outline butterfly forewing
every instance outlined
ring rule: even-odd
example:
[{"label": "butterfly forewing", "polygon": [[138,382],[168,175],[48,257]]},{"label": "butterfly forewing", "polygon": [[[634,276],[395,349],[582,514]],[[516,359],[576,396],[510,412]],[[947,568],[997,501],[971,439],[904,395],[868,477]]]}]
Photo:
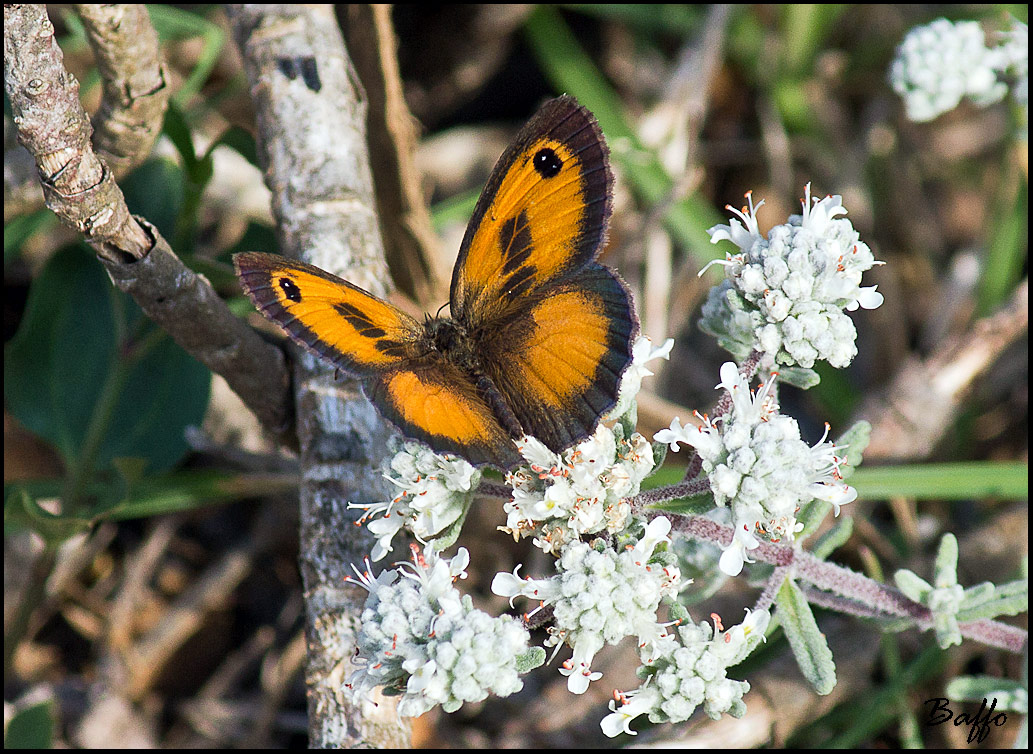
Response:
[{"label": "butterfly forewing", "polygon": [[452,317],[472,327],[501,316],[513,305],[591,262],[604,241],[610,210],[612,180],[606,147],[597,123],[589,112],[570,97],[561,97],[546,104],[520,133],[512,146],[501,157],[478,203],[464,239],[454,271],[451,290]]},{"label": "butterfly forewing", "polygon": [[347,282],[316,267],[275,255],[256,253],[235,254],[234,262],[244,291],[264,315],[276,322],[296,341],[339,368],[359,377],[376,375],[399,366],[418,354],[422,328],[419,322],[386,302]]}]

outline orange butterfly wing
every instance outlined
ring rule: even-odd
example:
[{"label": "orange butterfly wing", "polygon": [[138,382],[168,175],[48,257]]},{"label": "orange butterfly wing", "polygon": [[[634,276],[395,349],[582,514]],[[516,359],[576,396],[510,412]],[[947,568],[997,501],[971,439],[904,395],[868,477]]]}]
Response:
[{"label": "orange butterfly wing", "polygon": [[513,466],[519,459],[512,442],[469,376],[445,360],[427,341],[425,327],[392,305],[343,280],[316,267],[275,255],[256,253],[235,254],[234,261],[243,288],[259,310],[282,327],[293,340],[340,369],[363,379],[363,391],[381,411],[407,435],[426,442],[438,449],[459,453],[475,463],[500,462]]},{"label": "orange butterfly wing", "polygon": [[411,354],[411,350],[423,331],[417,321],[392,305],[317,267],[276,255],[249,252],[234,255],[234,264],[244,291],[263,314],[280,325],[297,342],[335,366],[358,377],[373,376],[398,365]]},{"label": "orange butterfly wing", "polygon": [[616,274],[604,266],[593,264],[572,277],[532,299],[506,323],[494,329],[484,347],[484,369],[526,431],[557,452],[593,433],[600,417],[615,405],[621,377],[631,359],[630,345],[637,328],[628,292]]},{"label": "orange butterfly wing", "polygon": [[544,105],[500,159],[478,203],[460,251],[452,281],[452,316],[470,331],[476,343],[481,366],[524,431],[558,452],[592,433],[602,415],[616,404],[620,378],[631,359],[631,345],[638,328],[630,294],[615,272],[593,262],[604,243],[611,207],[612,179],[605,142],[593,115],[570,97],[561,97]]},{"label": "orange butterfly wing", "polygon": [[596,120],[571,97],[561,97],[546,103],[523,129],[498,162],[476,206],[458,255],[451,286],[451,317],[473,327],[503,315],[510,305],[589,263],[603,246],[611,209],[612,181],[606,146]]},{"label": "orange butterfly wing", "polygon": [[436,354],[425,361],[395,370],[363,384],[364,392],[389,420],[401,429],[405,435],[425,442],[437,451],[456,453],[475,465],[490,464],[510,469],[523,461],[516,447],[468,375]]}]

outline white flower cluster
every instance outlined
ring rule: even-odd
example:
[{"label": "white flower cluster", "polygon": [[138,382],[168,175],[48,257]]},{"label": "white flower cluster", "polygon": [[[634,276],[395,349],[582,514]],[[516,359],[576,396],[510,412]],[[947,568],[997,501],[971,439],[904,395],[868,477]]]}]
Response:
[{"label": "white flower cluster", "polygon": [[[534,536],[536,545],[557,557],[555,576],[521,579],[516,572],[496,574],[491,590],[506,597],[526,596],[551,612],[546,647],[572,646],[574,656],[560,668],[572,693],[583,693],[602,675],[590,667],[599,649],[633,635],[655,668],[661,668],[664,654],[682,651],[656,615],[662,599],[676,595],[683,583],[674,553],[668,550],[671,521],[660,516],[647,523],[632,515],[627,498],[635,495],[655,464],[651,444],[627,428],[633,424],[634,400],[650,359],[669,355],[672,340],[655,350],[644,337],[633,346],[633,362],[623,380],[619,402],[608,418],[617,420],[613,428],[601,423],[592,436],[562,453],[554,453],[532,437],[516,443],[529,464],[506,475],[513,492],[504,529],[517,536]],[[541,647],[528,648],[529,633],[514,618],[493,618],[478,610],[452,586],[469,562],[464,548],[450,562],[429,548],[424,558],[373,579],[366,574],[358,579],[370,592],[360,621],[358,669],[348,683],[358,699],[375,687],[384,687],[385,694],[400,696],[399,714],[418,715],[439,704],[448,713],[491,692],[502,697],[522,688],[519,674],[545,659]],[[376,535],[375,560],[391,551],[391,538],[405,525],[432,548],[452,541],[480,481],[480,473],[460,458],[436,455],[418,443],[404,443],[391,460],[385,474],[401,491],[391,502],[353,505],[367,510],[368,526]],[[707,682],[702,699],[708,711],[738,710],[746,686],[718,677],[724,670],[706,671],[712,662],[699,656],[693,670]],[[678,704],[678,691],[665,680],[652,685],[664,691],[667,707]],[[676,677],[684,663],[679,659],[664,663],[656,678]],[[714,638],[710,626],[683,634],[682,643],[696,635]]]},{"label": "white flower cluster", "polygon": [[638,432],[625,440],[620,424],[615,431],[600,423],[592,436],[560,454],[554,453],[536,439],[528,437],[518,443],[518,448],[529,464],[507,475],[507,483],[513,488],[513,499],[505,505],[507,524],[501,529],[519,537],[535,534],[534,544],[548,553],[557,554],[569,543],[584,535],[606,531],[613,533],[625,530],[632,510],[624,498],[638,493],[642,481],[653,469],[652,446]]},{"label": "white flower cluster", "polygon": [[749,206],[741,211],[728,207],[741,219],[709,229],[712,243],[730,239],[741,251],[715,262],[724,266],[726,279],[712,290],[702,310],[701,327],[718,338],[722,346],[741,359],[755,349],[769,355],[776,363],[811,368],[819,358],[838,368],[846,367],[856,354],[854,324],[842,310],[875,309],[884,300],[874,287],[860,287],[862,274],[878,263],[867,245],[862,243],[849,220],[837,216],[846,214],[840,195],[812,201],[808,183],[801,215],[792,215],[786,223],[773,228],[766,239],[759,231],[756,212],[764,202],[754,205],[748,193]]},{"label": "white flower cluster", "polygon": [[744,622],[724,632],[715,616],[715,626],[684,621],[677,629],[677,639],[669,634],[655,646],[643,648],[644,669],[649,674],[644,684],[635,690],[615,695],[615,700],[610,703],[611,714],[602,719],[602,731],[611,738],[624,733],[636,734],[629,725],[638,716],[646,714],[651,722],[657,723],[686,721],[700,704],[708,716],[717,720],[724,712],[740,718],[745,711],[743,696],[750,688],[749,682],[726,678],[727,668],[741,662],[763,639],[770,617],[767,611],[748,612]]},{"label": "white flower cluster", "polygon": [[1001,48],[987,48],[982,27],[975,21],[954,22],[941,18],[927,25],[914,28],[906,36],[898,48],[889,76],[892,87],[904,100],[908,118],[917,122],[928,121],[956,107],[963,97],[967,96],[982,107],[1000,100],[1009,88],[998,76],[1009,64]]},{"label": "white flower cluster", "polygon": [[772,541],[793,537],[799,529],[795,516],[802,505],[816,499],[832,503],[838,516],[839,506],[855,500],[857,491],[842,482],[838,469],[841,460],[834,455],[834,445],[824,439],[811,448],[802,440],[796,420],[778,413],[778,406],[770,392],[774,377],[753,394],[733,363],[727,361],[720,370],[722,381],[717,387],[726,390],[731,398],[731,406],[727,413],[713,421],[706,419],[702,427],[682,426],[676,417],[670,427],[657,433],[654,440],[669,444],[672,451],[678,452],[680,442],[692,446],[699,455],[717,504],[731,508],[735,537],[720,559],[720,570],[732,576],[739,575],[745,562],[752,562],[746,552],[759,546],[756,534]]},{"label": "white flower cluster", "polygon": [[510,598],[522,595],[552,608],[554,621],[546,644],[558,648],[564,643],[573,647],[573,655],[560,672],[568,677],[568,689],[575,694],[585,693],[591,681],[599,679],[602,674],[591,670],[591,662],[598,651],[607,644],[613,644],[630,635],[638,637],[639,643],[653,645],[665,634],[665,630],[657,621],[657,610],[662,596],[677,592],[680,576],[673,564],[674,558],[665,552],[655,552],[661,542],[667,543],[671,522],[662,516],[652,520],[636,544],[617,551],[598,540],[591,545],[580,541],[572,542],[565,547],[557,562],[557,574],[549,578],[521,578],[514,573],[498,573],[492,583],[492,592]]},{"label": "white flower cluster", "polygon": [[459,456],[437,454],[421,443],[411,442],[398,443],[395,454],[385,463],[384,476],[401,490],[392,501],[377,503],[350,503],[348,507],[366,510],[365,520],[379,514],[383,515],[368,521],[367,527],[378,539],[370,556],[375,563],[392,551],[391,540],[406,525],[421,542],[427,543],[461,518],[465,513],[481,478],[481,472]]},{"label": "white flower cluster", "polygon": [[505,697],[523,688],[517,669],[517,659],[528,650],[529,635],[518,620],[508,616],[494,617],[473,608],[470,597],[462,595],[453,587],[454,578],[463,577],[470,556],[462,547],[452,560],[442,559],[431,551],[404,570],[385,571],[375,580],[364,574],[359,580],[370,592],[362,614],[356,662],[361,666],[347,682],[358,699],[375,687],[384,686],[388,694],[401,695],[397,712],[404,716],[418,716],[440,704],[449,713],[466,703],[484,699],[490,693]]}]

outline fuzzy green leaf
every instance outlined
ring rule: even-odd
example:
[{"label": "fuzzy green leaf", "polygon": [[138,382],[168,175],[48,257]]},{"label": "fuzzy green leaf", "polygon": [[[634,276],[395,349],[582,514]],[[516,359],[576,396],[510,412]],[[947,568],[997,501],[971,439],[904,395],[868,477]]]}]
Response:
[{"label": "fuzzy green leaf", "polygon": [[823,560],[829,556],[832,552],[844,544],[850,537],[853,531],[853,517],[845,516],[821,536],[812,548],[812,554]]},{"label": "fuzzy green leaf", "polygon": [[898,588],[910,599],[915,602],[923,603],[927,596],[933,589],[932,585],[927,582],[912,571],[905,569],[900,569],[894,575],[894,581]]},{"label": "fuzzy green leaf", "polygon": [[546,652],[544,648],[536,646],[530,648],[523,654],[516,657],[516,669],[519,674],[523,674],[543,665],[546,659]]},{"label": "fuzzy green leaf", "polygon": [[831,692],[836,684],[835,666],[832,655],[825,637],[818,627],[806,598],[790,577],[783,582],[777,594],[776,603],[781,624],[803,675],[819,695],[825,695]]}]

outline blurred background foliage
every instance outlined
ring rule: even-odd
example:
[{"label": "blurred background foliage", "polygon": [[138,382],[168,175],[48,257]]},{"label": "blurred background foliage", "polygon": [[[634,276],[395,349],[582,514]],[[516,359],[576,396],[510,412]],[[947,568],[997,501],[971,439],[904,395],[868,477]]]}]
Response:
[{"label": "blurred background foliage", "polygon": [[[644,330],[656,343],[674,336],[676,350],[651,383],[657,409],[641,409],[642,432],[712,404],[722,352],[693,323],[718,270],[696,273],[725,249],[711,246],[706,229],[726,220],[748,190],[767,203],[760,214],[762,233],[796,211],[808,181],[816,195],[840,194],[861,237],[886,264],[865,278],[887,296],[882,308],[857,316],[859,356],[847,371],[823,370],[821,385],[805,394],[785,388],[781,404],[814,443],[828,420],[836,431],[877,406],[908,363],[925,363],[1011,299],[1028,273],[1028,148],[1020,112],[1011,100],[983,109],[966,104],[925,125],[908,122],[885,77],[896,46],[911,27],[942,17],[979,20],[989,33],[1026,18],[1026,5],[573,5],[393,7],[404,96],[422,131],[417,156],[424,191],[449,269],[474,203],[494,161],[520,126],[546,97],[570,92],[595,113],[607,137],[616,174],[615,211],[604,261],[618,269],[635,291]],[[46,209],[4,219],[5,745],[109,746],[115,729],[123,745],[285,746],[305,743],[302,604],[296,566],[295,460],[270,444],[236,398],[109,284],[91,252]],[[1015,578],[1026,550],[1028,346],[1025,328],[989,357],[952,421],[936,434],[932,450],[889,460],[870,457],[855,475],[854,535],[836,557],[871,576],[908,566],[924,574],[943,531],[957,532],[970,582]],[[229,256],[239,250],[276,251],[267,195],[256,164],[252,108],[239,59],[218,6],[149,6],[174,82],[162,139],[151,157],[121,183],[131,209],[157,226],[189,266],[206,275],[242,317],[251,310],[234,281]],[[727,737],[734,721],[655,733],[664,741],[821,746],[966,745],[963,731],[920,726],[922,704],[960,672],[1018,677],[1018,659],[968,644],[943,653],[914,632],[879,639],[873,630],[830,615],[829,633],[839,632],[840,687],[826,700],[813,699],[779,660],[785,642],[770,642],[749,675],[768,672],[780,694],[759,737]],[[429,713],[416,724],[418,746],[610,746],[598,730],[606,699],[567,696],[548,666],[517,696],[476,705],[452,717]],[[486,585],[526,552],[512,543],[478,549],[477,540],[494,536],[501,511],[484,504],[471,515],[463,541],[474,553],[469,585],[484,607],[501,612]],[[101,87],[80,22],[66,5],[50,12],[88,111],[97,108]],[[745,583],[706,607],[733,615],[753,600]],[[626,657],[613,650],[607,687],[632,688]],[[117,680],[106,669],[115,655],[128,670]],[[1006,746],[1015,722],[989,742]]]}]

